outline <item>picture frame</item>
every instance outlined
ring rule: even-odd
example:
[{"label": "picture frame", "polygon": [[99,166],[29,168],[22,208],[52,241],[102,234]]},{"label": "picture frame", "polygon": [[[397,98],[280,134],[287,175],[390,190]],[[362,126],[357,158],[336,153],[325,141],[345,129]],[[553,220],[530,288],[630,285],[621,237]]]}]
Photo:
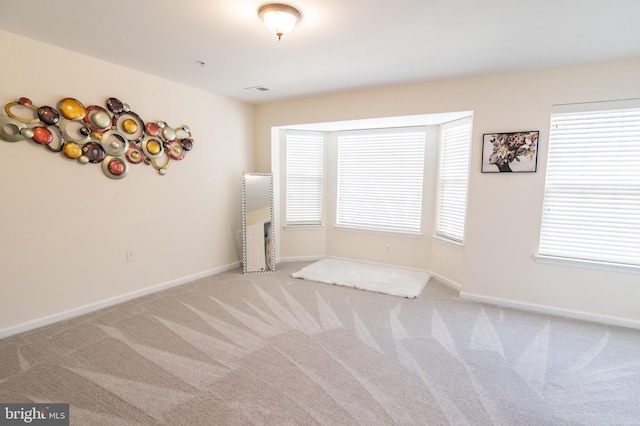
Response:
[{"label": "picture frame", "polygon": [[539,131],[535,131],[526,131],[499,133],[493,133],[483,134],[482,159],[482,173],[521,172],[537,172],[537,158],[539,138]]}]

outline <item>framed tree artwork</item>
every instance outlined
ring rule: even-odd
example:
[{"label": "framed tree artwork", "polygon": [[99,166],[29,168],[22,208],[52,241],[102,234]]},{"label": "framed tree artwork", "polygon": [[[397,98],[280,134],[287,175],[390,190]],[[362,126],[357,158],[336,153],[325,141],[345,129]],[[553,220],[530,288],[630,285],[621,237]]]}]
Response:
[{"label": "framed tree artwork", "polygon": [[536,172],[537,166],[537,156],[539,131],[523,131],[519,132],[499,133],[483,134],[482,173],[518,172]]}]

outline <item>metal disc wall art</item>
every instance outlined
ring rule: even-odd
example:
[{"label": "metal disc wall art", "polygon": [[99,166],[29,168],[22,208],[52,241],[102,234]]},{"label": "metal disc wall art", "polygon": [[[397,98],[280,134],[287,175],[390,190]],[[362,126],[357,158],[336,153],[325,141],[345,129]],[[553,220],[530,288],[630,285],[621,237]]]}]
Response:
[{"label": "metal disc wall art", "polygon": [[127,175],[130,164],[141,164],[151,165],[161,175],[165,175],[172,160],[181,161],[193,147],[194,142],[189,127],[185,126],[174,128],[163,121],[146,122],[127,105],[116,98],[106,99],[106,108],[96,105],[84,106],[79,100],[68,97],[59,101],[56,108],[49,106],[35,106],[30,99],[23,97],[18,100],[7,103],[4,107],[5,115],[0,115],[0,139],[9,142],[28,140],[68,159],[76,160],[81,164],[102,163],[102,172],[111,179],[121,179]]}]

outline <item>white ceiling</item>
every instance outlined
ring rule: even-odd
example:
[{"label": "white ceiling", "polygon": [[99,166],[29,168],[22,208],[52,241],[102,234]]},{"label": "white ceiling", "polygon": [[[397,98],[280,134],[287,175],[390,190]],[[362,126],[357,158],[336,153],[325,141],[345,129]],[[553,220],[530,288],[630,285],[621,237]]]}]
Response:
[{"label": "white ceiling", "polygon": [[[265,1],[249,0],[0,0],[0,28],[7,31],[246,102],[261,103],[295,97],[456,77],[462,77],[636,57],[640,57],[640,0],[291,0],[286,2],[302,11],[303,17],[296,29],[281,40],[267,31],[257,15],[257,10]],[[244,88],[263,85],[268,91]],[[5,58],[4,67],[12,62]]]}]

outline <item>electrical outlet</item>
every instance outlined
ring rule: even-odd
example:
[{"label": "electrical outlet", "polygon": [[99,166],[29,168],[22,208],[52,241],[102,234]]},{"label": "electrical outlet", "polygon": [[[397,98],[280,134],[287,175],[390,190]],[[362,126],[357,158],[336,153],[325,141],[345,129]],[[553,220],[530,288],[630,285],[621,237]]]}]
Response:
[{"label": "electrical outlet", "polygon": [[131,262],[135,261],[135,251],[132,249],[127,249],[126,252],[126,256],[127,262]]},{"label": "electrical outlet", "polygon": [[391,246],[392,245],[389,244],[385,245],[385,253],[391,253]]}]

